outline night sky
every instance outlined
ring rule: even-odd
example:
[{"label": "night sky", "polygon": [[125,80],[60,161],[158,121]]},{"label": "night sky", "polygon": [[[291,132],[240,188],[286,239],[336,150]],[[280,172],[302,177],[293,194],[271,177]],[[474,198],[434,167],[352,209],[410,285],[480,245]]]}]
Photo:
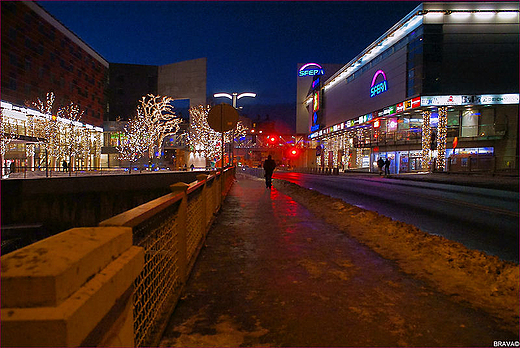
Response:
[{"label": "night sky", "polygon": [[270,113],[272,118],[284,118],[291,124],[295,116],[296,84],[297,64],[310,62],[346,64],[366,47],[417,6],[420,2],[411,1],[391,2],[351,2],[347,1],[317,2],[306,1],[268,2],[173,1],[40,1],[39,4],[110,62],[153,65],[162,65],[203,57],[207,57],[207,92],[209,97],[218,92],[256,92],[258,97],[240,99],[239,104],[251,113],[265,114]]}]

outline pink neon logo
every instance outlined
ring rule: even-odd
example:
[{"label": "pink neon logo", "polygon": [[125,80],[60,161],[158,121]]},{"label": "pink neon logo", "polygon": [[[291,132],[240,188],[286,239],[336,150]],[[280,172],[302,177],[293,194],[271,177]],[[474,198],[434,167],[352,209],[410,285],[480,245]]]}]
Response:
[{"label": "pink neon logo", "polygon": [[323,69],[319,64],[315,63],[308,63],[306,64],[299,69],[299,71],[301,71],[305,69],[310,66],[314,65],[320,68],[321,69]]},{"label": "pink neon logo", "polygon": [[371,86],[372,88],[375,84],[375,82],[378,76],[381,74],[383,75],[384,80],[386,80],[386,76],[384,72],[385,71],[379,70],[374,74],[374,75]]}]

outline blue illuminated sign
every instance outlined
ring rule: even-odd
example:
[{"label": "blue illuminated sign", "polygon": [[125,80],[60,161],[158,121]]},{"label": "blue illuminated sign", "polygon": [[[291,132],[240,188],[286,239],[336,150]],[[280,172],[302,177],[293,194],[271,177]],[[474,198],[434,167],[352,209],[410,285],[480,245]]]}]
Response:
[{"label": "blue illuminated sign", "polygon": [[318,78],[314,81],[313,81],[312,85],[312,89],[315,89],[315,87],[320,85],[320,79]]},{"label": "blue illuminated sign", "polygon": [[[370,89],[370,96],[371,98],[376,96],[382,93],[387,91],[388,89],[387,81],[385,73],[381,70],[378,70],[375,74],[372,80],[371,88]],[[376,80],[379,75],[383,76],[384,80],[376,84]]]},{"label": "blue illuminated sign", "polygon": [[300,68],[298,72],[298,76],[300,77],[313,76],[322,75],[324,74],[324,70],[319,64],[315,63],[307,63]]}]

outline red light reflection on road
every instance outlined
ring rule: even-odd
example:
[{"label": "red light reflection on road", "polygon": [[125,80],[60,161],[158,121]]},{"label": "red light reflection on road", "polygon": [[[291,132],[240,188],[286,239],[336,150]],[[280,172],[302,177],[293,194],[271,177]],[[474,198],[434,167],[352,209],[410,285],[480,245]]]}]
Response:
[{"label": "red light reflection on road", "polygon": [[298,204],[288,196],[280,197],[281,195],[279,191],[272,187],[271,192],[271,197],[272,201],[273,211],[277,214],[283,219],[281,220],[286,220],[286,217],[293,217],[297,215]]},{"label": "red light reflection on road", "polygon": [[274,219],[280,227],[281,235],[279,235],[281,246],[284,246],[285,252],[290,253],[299,254],[301,251],[298,233],[298,224],[302,222],[298,217],[301,213],[302,206],[301,206],[290,197],[282,193],[276,189],[272,187],[270,195]]},{"label": "red light reflection on road", "polygon": [[302,184],[303,182],[303,175],[300,173],[289,172],[281,173],[277,173],[276,171],[273,175],[274,180],[275,179],[280,179],[288,181],[297,184]]}]

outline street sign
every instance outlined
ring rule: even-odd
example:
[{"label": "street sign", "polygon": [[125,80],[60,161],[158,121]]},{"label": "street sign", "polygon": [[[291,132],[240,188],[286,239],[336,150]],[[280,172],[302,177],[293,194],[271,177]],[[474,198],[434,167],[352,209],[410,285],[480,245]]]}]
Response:
[{"label": "street sign", "polygon": [[208,123],[212,129],[218,132],[225,132],[235,128],[238,121],[239,117],[238,111],[232,106],[226,103],[222,103],[211,108],[208,114]]}]

